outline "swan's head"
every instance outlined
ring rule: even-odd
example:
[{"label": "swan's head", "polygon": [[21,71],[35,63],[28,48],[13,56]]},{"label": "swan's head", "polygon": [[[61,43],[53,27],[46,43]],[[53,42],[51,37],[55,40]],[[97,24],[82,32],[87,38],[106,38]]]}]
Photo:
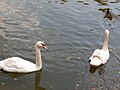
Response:
[{"label": "swan's head", "polygon": [[109,30],[106,29],[105,32],[105,34],[109,35],[107,34],[109,34]]},{"label": "swan's head", "polygon": [[39,48],[43,48],[48,49],[47,45],[42,41],[37,41],[39,42],[36,42],[35,46],[37,46]]}]

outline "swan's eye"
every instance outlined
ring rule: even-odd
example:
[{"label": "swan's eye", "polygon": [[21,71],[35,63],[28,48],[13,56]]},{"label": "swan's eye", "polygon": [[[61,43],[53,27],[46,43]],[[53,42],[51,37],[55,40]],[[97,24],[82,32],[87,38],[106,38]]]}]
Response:
[{"label": "swan's eye", "polygon": [[46,49],[48,49],[46,44],[43,44],[42,42],[42,47]]},{"label": "swan's eye", "polygon": [[45,47],[45,44],[41,43],[43,47],[44,45]]}]

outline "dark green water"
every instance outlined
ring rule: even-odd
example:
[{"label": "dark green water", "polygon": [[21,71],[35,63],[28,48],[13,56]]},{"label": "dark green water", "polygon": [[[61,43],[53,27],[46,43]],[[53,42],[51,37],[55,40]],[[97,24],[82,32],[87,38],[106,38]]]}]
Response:
[{"label": "dark green water", "polygon": [[[32,62],[35,62],[35,58],[34,47],[35,42],[39,40],[43,40],[47,44],[49,49],[47,51],[42,49],[43,68],[40,72],[36,72],[28,74],[20,74],[8,73],[1,71],[0,74],[0,90],[119,90],[120,88],[120,28],[120,0],[116,0],[112,1],[101,2],[101,0],[67,0],[67,3],[60,0],[0,0],[0,59],[2,60],[8,57],[17,56],[22,57]],[[100,67],[93,71],[90,67],[88,61],[94,49],[102,47],[104,36],[104,30],[107,29],[110,31],[109,48],[113,50],[110,53],[110,59],[105,65]],[[102,10],[106,8],[110,8],[114,16],[112,21],[107,20],[103,18],[105,14]]]}]

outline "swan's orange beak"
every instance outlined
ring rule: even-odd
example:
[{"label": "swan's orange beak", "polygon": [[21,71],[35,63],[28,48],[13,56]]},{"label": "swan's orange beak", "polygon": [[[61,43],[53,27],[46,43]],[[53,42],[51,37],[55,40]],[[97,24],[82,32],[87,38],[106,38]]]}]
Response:
[{"label": "swan's orange beak", "polygon": [[46,44],[43,44],[42,47],[46,49],[48,49],[48,48]]}]

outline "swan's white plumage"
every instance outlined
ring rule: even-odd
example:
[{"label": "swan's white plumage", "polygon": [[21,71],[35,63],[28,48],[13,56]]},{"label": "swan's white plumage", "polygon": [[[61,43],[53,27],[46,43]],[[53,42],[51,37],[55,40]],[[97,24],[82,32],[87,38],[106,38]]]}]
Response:
[{"label": "swan's white plumage", "polygon": [[23,59],[19,57],[11,57],[13,58],[8,58],[4,60],[4,64],[2,69],[5,71],[14,72],[24,72],[22,73],[27,72],[33,72],[35,70],[36,66],[35,64]]},{"label": "swan's white plumage", "polygon": [[103,45],[103,48],[101,49],[97,49],[95,50],[90,58],[90,64],[96,66],[100,66],[98,65],[104,64],[108,61],[109,57],[108,43],[109,33],[109,31],[107,30],[105,30],[105,37]]},{"label": "swan's white plumage", "polygon": [[100,66],[98,65],[105,64],[109,58],[109,51],[102,50],[98,49],[96,49],[93,53],[91,57],[90,58],[91,61],[90,62],[91,65]]},{"label": "swan's white plumage", "polygon": [[11,72],[26,73],[37,71],[41,69],[42,67],[41,54],[39,48],[43,47],[47,49],[47,48],[44,43],[45,42],[39,41],[38,41],[35,46],[36,52],[36,64],[35,64],[31,62],[26,60],[19,57],[14,57],[8,58],[4,60],[0,61],[0,69],[3,69],[4,71]]}]

